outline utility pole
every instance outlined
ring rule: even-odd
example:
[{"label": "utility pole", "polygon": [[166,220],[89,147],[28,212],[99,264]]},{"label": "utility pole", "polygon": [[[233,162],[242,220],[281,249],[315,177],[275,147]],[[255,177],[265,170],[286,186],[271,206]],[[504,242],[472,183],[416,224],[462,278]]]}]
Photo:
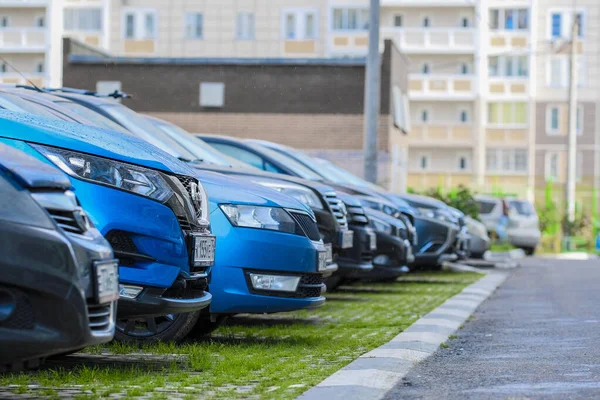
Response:
[{"label": "utility pole", "polygon": [[377,134],[380,103],[380,65],[379,42],[379,21],[380,7],[379,0],[370,0],[369,37],[368,53],[366,62],[365,75],[364,118],[364,129],[365,179],[370,182],[377,183]]},{"label": "utility pole", "polygon": [[577,40],[579,29],[579,23],[576,10],[573,10],[573,17],[571,37],[570,66],[569,99],[569,121],[568,144],[567,182],[566,189],[568,221],[572,223],[575,219],[576,172],[576,167],[577,163],[576,156],[577,137],[578,81],[578,65]]}]

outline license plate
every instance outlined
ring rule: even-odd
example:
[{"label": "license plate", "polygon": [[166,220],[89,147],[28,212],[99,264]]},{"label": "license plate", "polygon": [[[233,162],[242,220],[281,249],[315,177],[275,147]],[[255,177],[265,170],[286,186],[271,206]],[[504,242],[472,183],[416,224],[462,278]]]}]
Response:
[{"label": "license plate", "polygon": [[372,232],[368,235],[370,235],[370,249],[373,251],[377,249],[377,238],[375,233],[373,232]]},{"label": "license plate", "polygon": [[94,263],[95,274],[96,282],[95,280],[96,290],[96,301],[101,304],[116,300],[119,298],[119,284],[118,263],[115,259],[110,261],[100,262]]},{"label": "license plate", "polygon": [[193,246],[193,262],[195,266],[209,266],[214,263],[215,253],[215,247],[216,241],[214,236],[200,235],[194,235]]},{"label": "license plate", "polygon": [[318,254],[318,271],[322,271],[326,269],[328,263],[327,262],[327,251],[319,251]]},{"label": "license plate", "polygon": [[327,243],[326,245],[325,243],[326,253],[326,260],[327,264],[329,264],[333,262],[333,252],[332,245],[331,243]]},{"label": "license plate", "polygon": [[353,247],[353,240],[354,232],[350,230],[346,230],[346,231],[341,232],[342,236],[341,241],[341,249],[345,249]]}]

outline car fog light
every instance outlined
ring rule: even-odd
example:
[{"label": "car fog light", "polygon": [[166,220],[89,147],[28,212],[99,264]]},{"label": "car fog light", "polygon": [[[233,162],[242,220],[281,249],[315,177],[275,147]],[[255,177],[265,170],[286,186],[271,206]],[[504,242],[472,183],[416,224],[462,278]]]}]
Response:
[{"label": "car fog light", "polygon": [[251,273],[250,276],[253,288],[259,290],[266,290],[275,291],[292,292],[296,291],[298,284],[300,280],[300,277],[276,275],[272,275],[258,274]]},{"label": "car fog light", "polygon": [[386,265],[390,264],[390,258],[386,255],[379,255],[375,257],[374,256],[373,262],[374,264],[381,265]]},{"label": "car fog light", "polygon": [[120,297],[125,298],[134,299],[140,294],[144,287],[125,285],[119,285],[120,293]]}]

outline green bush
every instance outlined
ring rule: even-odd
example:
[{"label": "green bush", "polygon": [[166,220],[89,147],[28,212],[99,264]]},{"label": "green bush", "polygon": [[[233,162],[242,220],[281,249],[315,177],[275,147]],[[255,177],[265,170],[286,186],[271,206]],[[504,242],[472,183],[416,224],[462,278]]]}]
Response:
[{"label": "green bush", "polygon": [[[465,214],[473,218],[478,219],[479,215],[479,207],[474,197],[475,193],[468,188],[460,184],[458,187],[444,193],[440,188],[427,190],[420,194],[435,198],[442,201],[448,205],[461,211]],[[416,192],[409,190],[409,192],[416,193]]]}]

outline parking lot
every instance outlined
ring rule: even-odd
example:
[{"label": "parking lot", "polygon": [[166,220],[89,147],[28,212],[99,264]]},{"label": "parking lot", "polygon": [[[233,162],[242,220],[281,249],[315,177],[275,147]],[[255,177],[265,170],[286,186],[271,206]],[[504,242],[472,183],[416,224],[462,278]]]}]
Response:
[{"label": "parking lot", "polygon": [[0,376],[1,398],[57,397],[61,398],[137,397],[144,398],[294,398],[367,351],[384,344],[415,321],[482,276],[476,273],[431,272],[410,274],[391,284],[365,283],[342,287],[335,293],[327,294],[327,303],[319,309],[269,315],[238,315],[208,337],[200,340],[190,340],[178,345],[164,343],[156,345],[140,346],[117,343],[89,348],[75,355],[49,360],[40,371]]}]

